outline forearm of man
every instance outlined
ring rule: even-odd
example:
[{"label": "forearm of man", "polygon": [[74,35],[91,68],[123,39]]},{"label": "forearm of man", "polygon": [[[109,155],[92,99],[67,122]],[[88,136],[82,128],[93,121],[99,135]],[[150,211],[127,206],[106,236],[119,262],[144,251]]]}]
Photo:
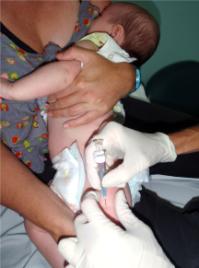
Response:
[{"label": "forearm of man", "polygon": [[188,128],[187,128],[181,131],[170,134],[169,135],[169,136],[171,140],[174,144],[176,149],[177,154],[181,154],[195,152],[199,151],[199,125]]},{"label": "forearm of man", "polygon": [[1,157],[1,200],[2,204],[14,210],[37,225],[48,231],[56,241],[62,236],[70,236],[75,234],[73,223],[74,214],[61,200],[58,196],[53,193],[48,187],[41,182],[2,144],[1,145],[0,151]]}]

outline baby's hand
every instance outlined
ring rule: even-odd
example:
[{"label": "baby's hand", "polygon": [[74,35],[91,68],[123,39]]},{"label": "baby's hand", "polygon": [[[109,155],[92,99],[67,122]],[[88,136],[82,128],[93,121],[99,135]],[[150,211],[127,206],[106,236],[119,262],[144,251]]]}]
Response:
[{"label": "baby's hand", "polygon": [[9,99],[11,99],[10,93],[11,87],[11,83],[8,81],[6,76],[4,75],[6,74],[1,74],[0,77],[0,102],[2,102],[2,98]]}]

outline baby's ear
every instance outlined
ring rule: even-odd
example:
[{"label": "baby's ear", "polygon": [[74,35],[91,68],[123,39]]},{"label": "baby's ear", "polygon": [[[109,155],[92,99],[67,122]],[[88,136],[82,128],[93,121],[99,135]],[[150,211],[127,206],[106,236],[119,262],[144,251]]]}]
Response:
[{"label": "baby's ear", "polygon": [[120,24],[117,24],[113,25],[111,33],[112,38],[120,45],[122,45],[122,42],[123,44],[125,38],[125,34],[124,27]]}]

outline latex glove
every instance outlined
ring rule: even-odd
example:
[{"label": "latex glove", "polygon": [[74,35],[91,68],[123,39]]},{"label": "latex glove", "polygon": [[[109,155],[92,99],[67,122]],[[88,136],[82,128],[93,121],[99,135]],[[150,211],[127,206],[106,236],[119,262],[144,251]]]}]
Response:
[{"label": "latex glove", "polygon": [[119,191],[116,196],[116,212],[121,223],[125,229],[122,228],[110,221],[103,213],[99,207],[93,195],[88,195],[82,204],[82,208],[83,214],[77,217],[75,221],[75,226],[77,234],[77,238],[62,239],[59,243],[58,247],[63,256],[67,259],[71,266],[68,267],[81,268],[111,268],[109,267],[119,268],[123,267],[128,268],[165,268],[174,267],[165,255],[162,250],[149,227],[139,220],[132,213],[127,204],[123,191]]},{"label": "latex glove", "polygon": [[[92,140],[98,138],[103,139],[103,146],[106,152],[106,162],[110,168],[117,159],[123,160],[123,162],[115,168],[109,171],[104,177],[101,184],[105,187],[123,186],[137,173],[159,162],[167,162],[174,161],[176,158],[175,148],[168,136],[162,133],[156,133],[152,134],[144,133],[127,128],[115,122],[110,122],[100,131],[98,135],[94,136]],[[86,162],[87,176],[92,186],[97,189],[100,189],[100,182],[96,167],[95,161],[93,156],[96,149],[94,142],[91,141],[86,150]]]},{"label": "latex glove", "polygon": [[76,127],[76,126],[88,123],[111,111],[116,102],[128,93],[128,92],[133,86],[135,79],[135,73],[131,65],[127,63],[114,63],[97,54],[97,53],[90,50],[78,47],[72,47],[66,51],[58,54],[57,57],[58,60],[77,60],[83,63],[83,67],[81,71],[67,89],[64,93],[64,97],[58,94],[49,97],[48,102],[50,102],[49,109],[51,116],[56,117],[63,117],[70,118],[72,119],[65,124],[65,127]]}]

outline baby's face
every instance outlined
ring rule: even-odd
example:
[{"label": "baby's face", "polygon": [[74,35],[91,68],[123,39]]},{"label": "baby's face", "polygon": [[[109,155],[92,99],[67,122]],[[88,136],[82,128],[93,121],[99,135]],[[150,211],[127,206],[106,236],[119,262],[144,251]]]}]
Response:
[{"label": "baby's face", "polygon": [[111,32],[112,24],[110,21],[110,19],[112,16],[112,10],[111,5],[105,9],[101,14],[99,17],[98,17],[93,21],[89,30],[88,33],[99,32],[104,32],[109,33]]}]

